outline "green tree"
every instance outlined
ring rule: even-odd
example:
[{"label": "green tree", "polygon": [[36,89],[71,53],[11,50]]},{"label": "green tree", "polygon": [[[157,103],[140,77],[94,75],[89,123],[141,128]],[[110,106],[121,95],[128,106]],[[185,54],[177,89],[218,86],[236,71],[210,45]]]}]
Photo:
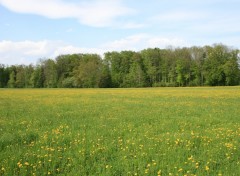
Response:
[{"label": "green tree", "polygon": [[38,88],[47,87],[67,87],[71,88],[76,87],[130,87],[173,86],[201,86],[205,85],[214,86],[235,85],[240,84],[240,56],[239,51],[221,44],[217,44],[212,46],[184,48],[170,48],[166,49],[152,48],[145,49],[139,52],[130,51],[112,52],[106,52],[103,60],[98,54],[83,54],[61,55],[54,60],[49,59],[45,60],[40,60],[35,66],[31,65],[4,66],[0,63],[0,87],[15,87],[19,88],[26,87],[34,87]]},{"label": "green tree", "polygon": [[85,54],[87,55],[83,55],[82,59],[80,61],[79,67],[74,71],[75,85],[76,87],[89,88],[94,88],[99,86],[99,84],[101,73],[101,59],[99,55],[93,54]]},{"label": "green tree", "polygon": [[15,79],[16,75],[15,76],[15,71],[12,71],[10,74],[10,75],[8,83],[8,87],[11,88],[15,88],[15,81],[16,83]]},{"label": "green tree", "polygon": [[24,88],[25,86],[25,67],[24,65],[20,65],[16,67],[16,79],[15,86],[18,88]]},{"label": "green tree", "polygon": [[145,85],[145,79],[146,75],[144,71],[143,60],[140,54],[139,53],[135,53],[133,57],[133,62],[130,66],[130,68],[129,72],[126,76],[124,82],[125,87],[144,87]]},{"label": "green tree", "polygon": [[31,75],[33,74],[34,70],[34,68],[32,64],[28,65],[24,67],[25,75],[25,86],[24,87],[28,88],[32,87],[31,80]]},{"label": "green tree", "polygon": [[125,81],[126,77],[130,70],[130,68],[132,61],[133,55],[136,53],[132,51],[123,51],[121,52],[111,52],[105,53],[104,61],[108,62],[111,75],[112,83],[112,87],[125,87]]},{"label": "green tree", "polygon": [[5,86],[5,66],[2,64],[0,64],[0,88],[6,87]]},{"label": "green tree", "polygon": [[34,71],[31,76],[30,81],[33,88],[43,88],[44,86],[44,71],[42,66],[41,65],[37,65],[34,70]]},{"label": "green tree", "polygon": [[120,53],[116,52],[108,52],[104,54],[104,61],[108,63],[110,71],[112,82],[112,86],[110,87],[120,87],[120,86],[123,82],[122,64],[122,55]]},{"label": "green tree", "polygon": [[176,65],[176,69],[177,79],[176,79],[178,84],[180,85],[178,86],[183,86],[184,84],[184,69],[183,62],[180,60],[178,60]]},{"label": "green tree", "polygon": [[206,79],[206,84],[212,86],[222,86],[226,84],[226,76],[224,72],[224,68],[223,66],[229,58],[229,49],[225,46],[221,44],[217,45],[216,45],[213,47],[207,46],[205,47],[207,55],[204,65],[205,75],[204,75]]},{"label": "green tree", "polygon": [[204,84],[204,63],[206,56],[206,54],[203,48],[199,47],[191,47],[190,50],[191,55],[192,59],[192,65],[191,63],[193,77],[192,84],[192,85],[197,86],[203,86]]},{"label": "green tree", "polygon": [[226,78],[226,85],[229,86],[233,86],[238,84],[239,83],[239,79],[240,73],[238,62],[238,51],[236,50],[229,53],[230,55],[229,59],[227,60],[223,66],[223,70]]},{"label": "green tree", "polygon": [[[75,69],[79,66],[80,60],[82,59],[83,55],[84,54],[74,54],[70,55],[61,55],[56,58],[56,62],[57,78],[57,86],[59,87],[63,87],[67,85],[64,83],[68,82],[69,84],[69,78],[72,77],[73,77],[74,73],[73,73]],[[68,85],[72,87],[75,85]],[[70,79],[73,80],[73,78]],[[65,80],[66,79],[68,80]]]},{"label": "green tree", "polygon": [[103,60],[101,68],[101,72],[100,76],[99,85],[100,88],[110,88],[112,85],[112,81],[110,71],[109,63],[105,60]]},{"label": "green tree", "polygon": [[157,48],[153,48],[155,49],[148,49],[141,51],[142,59],[143,57],[144,66],[146,70],[147,77],[149,84],[147,85],[152,86],[160,82],[161,82],[160,66],[161,60],[161,50]]},{"label": "green tree", "polygon": [[48,60],[44,60],[42,63],[43,70],[44,74],[44,87],[49,88],[53,88],[57,87],[57,69],[56,65],[54,61],[50,59],[46,59]]}]

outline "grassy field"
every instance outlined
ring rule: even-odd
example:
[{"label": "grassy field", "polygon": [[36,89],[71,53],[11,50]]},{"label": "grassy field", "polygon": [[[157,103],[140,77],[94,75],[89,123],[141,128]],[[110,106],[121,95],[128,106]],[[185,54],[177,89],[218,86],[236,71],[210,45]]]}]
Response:
[{"label": "grassy field", "polygon": [[157,88],[135,89],[0,89],[0,176],[23,175],[76,175],[80,176],[85,175],[119,175],[184,175],[188,176],[192,175],[227,176],[240,175],[240,87],[221,87],[219,88]]}]

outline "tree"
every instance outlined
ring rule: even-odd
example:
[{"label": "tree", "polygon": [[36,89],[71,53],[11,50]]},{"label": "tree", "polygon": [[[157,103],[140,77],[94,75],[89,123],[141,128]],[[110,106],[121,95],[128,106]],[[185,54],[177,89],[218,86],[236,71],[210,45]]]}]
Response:
[{"label": "tree", "polygon": [[143,60],[140,54],[139,53],[135,53],[133,57],[133,62],[130,66],[130,69],[128,74],[126,75],[124,83],[125,87],[144,87],[145,85],[145,79],[146,75],[144,71]]},{"label": "tree", "polygon": [[139,52],[130,51],[112,52],[105,53],[103,60],[98,54],[83,54],[61,55],[55,58],[55,60],[51,59],[40,60],[35,66],[31,65],[21,65],[5,66],[0,63],[0,87],[10,87],[14,88],[31,87],[41,88],[64,87],[68,88],[81,87],[85,88],[92,87],[114,87],[118,88],[125,87],[141,87],[164,86],[201,86],[205,85],[214,86],[230,86],[240,84],[240,57],[239,50],[234,49],[221,44],[217,44],[212,46],[184,48],[168,48],[166,49],[152,48],[145,49]]},{"label": "tree", "polygon": [[99,86],[100,77],[101,73],[101,59],[99,55],[93,54],[85,54],[80,61],[80,65],[79,66],[74,72],[75,83],[76,87],[87,88],[94,88]]},{"label": "tree", "polygon": [[[57,76],[57,86],[59,87],[63,87],[63,83],[69,82],[69,77],[73,77],[74,71],[79,65],[81,58],[82,60],[83,54],[73,54],[71,55],[61,55],[56,58],[56,62]],[[64,79],[68,79],[68,80],[64,81]],[[73,87],[73,85],[70,86]]]},{"label": "tree", "polygon": [[141,51],[141,56],[142,54],[144,64],[146,71],[147,77],[149,81],[149,86],[152,86],[158,82],[162,81],[161,80],[160,70],[161,54],[161,50],[157,48],[153,48],[155,49],[148,49]]},{"label": "tree", "polygon": [[120,53],[116,52],[109,52],[105,53],[104,57],[104,61],[108,63],[109,67],[109,71],[110,71],[112,86],[110,87],[120,87],[123,82],[123,74],[121,68],[122,68],[121,63],[122,65],[122,57]]},{"label": "tree", "polygon": [[37,65],[34,70],[34,71],[31,76],[30,81],[33,88],[43,88],[44,86],[44,74],[43,67],[41,65]]},{"label": "tree", "polygon": [[176,69],[177,79],[177,83],[180,85],[178,86],[183,86],[184,84],[184,69],[183,62],[180,60],[177,61]]},{"label": "tree", "polygon": [[5,75],[5,66],[1,64],[0,65],[0,88],[6,87],[5,86],[5,78],[6,80]]},{"label": "tree", "polygon": [[8,87],[11,88],[15,88],[15,71],[12,71],[10,75],[10,77],[8,83]]},{"label": "tree", "polygon": [[32,87],[31,80],[31,75],[32,75],[34,71],[34,67],[31,63],[30,65],[25,66],[24,70],[25,72],[25,88],[29,88]]},{"label": "tree", "polygon": [[15,86],[18,88],[24,88],[25,86],[25,67],[24,65],[20,65],[16,67],[16,79]]},{"label": "tree", "polygon": [[101,72],[100,76],[99,85],[97,85],[101,88],[110,88],[112,85],[112,81],[110,71],[109,63],[105,60],[103,60],[101,68]]},{"label": "tree", "polygon": [[42,65],[44,74],[44,87],[49,88],[56,88],[57,86],[57,69],[56,65],[54,61],[50,59],[49,59],[42,61]]},{"label": "tree", "polygon": [[204,64],[205,72],[206,84],[212,86],[224,86],[226,83],[226,77],[223,66],[227,61],[229,59],[230,53],[229,49],[225,46],[221,44],[217,45],[216,45],[213,47],[206,46],[207,57]]},{"label": "tree", "polygon": [[238,84],[239,83],[239,79],[240,73],[238,65],[238,52],[237,50],[230,52],[230,56],[229,58],[225,63],[223,66],[223,70],[226,78],[226,85],[229,86],[233,86]]},{"label": "tree", "polygon": [[136,53],[132,51],[123,51],[121,52],[111,52],[105,53],[104,61],[108,62],[111,75],[112,83],[112,87],[125,87],[125,81],[126,77],[130,70],[130,68],[132,61],[133,55]]},{"label": "tree", "polygon": [[204,62],[206,57],[206,53],[204,52],[203,48],[197,47],[191,47],[190,50],[192,61],[192,72],[193,76],[192,85],[197,86],[203,86],[204,84]]}]

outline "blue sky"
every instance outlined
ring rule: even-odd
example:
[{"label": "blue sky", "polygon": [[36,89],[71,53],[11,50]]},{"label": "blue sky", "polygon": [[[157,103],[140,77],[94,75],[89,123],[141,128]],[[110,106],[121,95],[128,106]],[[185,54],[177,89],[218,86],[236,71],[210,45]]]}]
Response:
[{"label": "blue sky", "polygon": [[0,63],[5,64],[25,64],[36,63],[39,58],[54,58],[61,54],[84,53],[97,53],[101,55],[107,51],[133,50],[138,51],[147,48],[154,47],[165,48],[171,46],[175,47],[211,45],[215,43],[222,43],[236,48],[240,48],[240,0],[137,0],[0,0]]}]

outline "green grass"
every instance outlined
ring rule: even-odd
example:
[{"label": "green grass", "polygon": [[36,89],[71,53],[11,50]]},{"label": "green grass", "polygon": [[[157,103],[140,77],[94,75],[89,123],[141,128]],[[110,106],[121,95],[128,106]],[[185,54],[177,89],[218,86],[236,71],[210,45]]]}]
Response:
[{"label": "green grass", "polygon": [[102,175],[194,175],[240,175],[240,87],[222,87],[218,88],[157,88],[135,89],[0,89],[0,176],[19,175]]}]

